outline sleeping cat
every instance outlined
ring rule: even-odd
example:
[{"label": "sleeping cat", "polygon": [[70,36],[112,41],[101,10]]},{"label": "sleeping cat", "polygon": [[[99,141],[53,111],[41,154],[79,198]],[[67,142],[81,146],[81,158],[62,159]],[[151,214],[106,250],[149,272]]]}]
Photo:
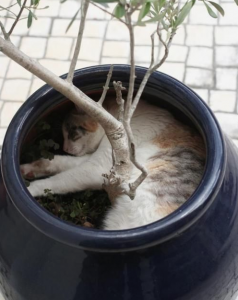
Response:
[{"label": "sleeping cat", "polygon": [[[109,230],[127,229],[145,225],[163,218],[178,208],[193,194],[199,183],[203,173],[205,158],[205,147],[202,139],[195,131],[176,120],[168,111],[149,104],[141,100],[131,122],[137,149],[137,160],[145,166],[150,174],[138,188],[134,201],[124,196],[118,197],[112,207],[106,215],[103,228]],[[56,155],[53,160],[41,159],[30,164],[21,165],[21,173],[27,178],[37,178],[45,176],[52,176],[48,178],[34,181],[29,186],[29,192],[34,196],[44,195],[44,189],[50,189],[53,193],[62,194],[89,189],[102,189],[103,173],[108,173],[112,165],[112,152],[111,147],[103,129],[96,121],[83,112],[74,109],[66,116],[62,127],[64,139],[63,151],[75,156],[64,156]],[[116,116],[117,107],[111,100],[107,106],[107,110]],[[130,180],[135,180],[141,172],[134,168]]]}]

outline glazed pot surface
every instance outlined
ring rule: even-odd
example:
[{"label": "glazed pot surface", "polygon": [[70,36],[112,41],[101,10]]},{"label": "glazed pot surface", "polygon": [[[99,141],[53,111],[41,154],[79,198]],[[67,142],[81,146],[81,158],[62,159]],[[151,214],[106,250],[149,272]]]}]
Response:
[{"label": "glazed pot surface", "polygon": [[[152,76],[143,95],[143,99],[175,111],[179,117],[193,123],[200,131],[207,145],[207,161],[206,168],[201,184],[189,200],[177,211],[160,221],[135,229],[111,232],[77,227],[56,218],[43,209],[32,199],[24,185],[19,168],[19,154],[22,142],[32,126],[43,113],[65,102],[61,95],[46,85],[27,100],[13,119],[6,136],[2,157],[2,175],[0,187],[0,287],[10,300],[52,300],[101,299],[189,300],[234,300],[238,289],[238,247],[237,236],[238,232],[237,201],[238,158],[236,148],[227,138],[223,136],[213,115],[209,109],[195,93],[185,86],[169,76],[156,72]],[[75,73],[74,83],[91,96],[96,96],[100,93],[110,66],[102,66],[80,70]],[[128,82],[129,74],[129,66],[114,66],[114,80]],[[145,68],[137,68],[136,89],[145,71]]]}]

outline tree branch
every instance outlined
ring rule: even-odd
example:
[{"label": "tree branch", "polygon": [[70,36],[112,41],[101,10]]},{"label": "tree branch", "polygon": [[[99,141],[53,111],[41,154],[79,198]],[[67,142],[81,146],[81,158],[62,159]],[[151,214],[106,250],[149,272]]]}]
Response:
[{"label": "tree branch", "polygon": [[152,43],[151,48],[151,60],[150,64],[149,69],[153,66],[154,62],[154,36],[156,32],[156,30],[151,36],[151,45]]},{"label": "tree branch", "polygon": [[133,102],[131,107],[130,114],[130,118],[132,117],[135,111],[141,96],[142,92],[143,92],[149,78],[152,73],[156,70],[164,63],[167,58],[169,53],[169,49],[171,45],[173,38],[176,32],[175,31],[171,33],[171,35],[167,44],[166,44],[162,38],[161,34],[159,31],[159,29],[157,29],[157,33],[159,37],[160,42],[164,45],[165,49],[164,55],[163,56],[161,60],[156,64],[148,69],[141,83]]},{"label": "tree branch", "polygon": [[[112,133],[122,126],[110,113],[109,113],[103,108],[85,94],[82,91],[63,79],[62,79],[44,67],[39,63],[22,52],[11,43],[7,41],[0,37],[0,47],[3,53],[27,70],[38,77],[75,103],[75,104],[80,106],[82,109],[94,118],[101,123],[105,130],[109,130],[109,134],[114,134]],[[110,128],[114,128],[111,131]]]},{"label": "tree branch", "polygon": [[8,8],[10,8],[16,5],[17,3],[14,4],[9,6],[5,8],[1,6],[0,7],[1,8],[0,11],[6,10],[8,12],[12,14],[16,17],[18,16]]},{"label": "tree branch", "polygon": [[132,15],[138,8],[139,10],[139,7],[145,2],[143,0],[139,2],[138,2],[134,8],[130,10],[129,14]]},{"label": "tree branch", "polygon": [[122,82],[120,81],[116,82],[114,81],[113,83],[115,91],[116,91],[116,99],[117,103],[119,106],[118,120],[121,122],[123,122],[124,116],[124,104],[125,102],[123,98],[122,97],[122,90],[126,90],[126,88],[122,86]]},{"label": "tree branch", "polygon": [[8,31],[9,38],[12,33],[15,27],[18,22],[25,7],[27,0],[24,0],[24,1],[20,10],[17,16],[15,21],[12,26],[9,32]]},{"label": "tree branch", "polygon": [[125,112],[125,120],[128,120],[129,118],[131,105],[132,103],[134,89],[135,77],[136,79],[135,72],[135,63],[134,50],[135,46],[134,35],[134,29],[133,27],[130,13],[127,11],[125,17],[126,15],[127,26],[129,31],[130,39],[130,75],[128,92],[126,105]]},{"label": "tree branch", "polygon": [[131,129],[130,122],[125,121],[127,122],[124,122],[124,127],[128,137],[129,146],[130,150],[130,159],[134,166],[142,172],[140,176],[132,183],[129,184],[129,188],[130,188],[128,195],[132,200],[134,199],[136,192],[136,190],[138,187],[144,180],[147,177],[148,173],[145,167],[137,161],[136,156],[136,150],[135,148],[134,137]]},{"label": "tree branch", "polygon": [[70,68],[67,76],[67,80],[68,82],[72,82],[76,65],[80,50],[81,46],[82,39],[85,25],[86,17],[89,4],[89,0],[84,0],[82,5],[81,16],[80,24],[79,29],[77,40],[73,56],[70,66]]},{"label": "tree branch", "polygon": [[165,49],[164,55],[160,61],[152,68],[152,72],[153,72],[159,68],[165,61],[167,58],[169,53],[169,49],[171,45],[173,38],[176,33],[176,31],[171,32],[170,38],[169,39],[166,45],[165,41],[162,38],[162,36],[159,28],[159,24],[158,23],[157,32],[158,36],[160,41],[163,45]]},{"label": "tree branch", "polygon": [[90,3],[99,9],[108,14],[114,18],[121,22],[125,25],[127,25],[127,23],[121,19],[117,18],[114,14],[110,12],[98,5],[94,2],[91,1]]},{"label": "tree branch", "polygon": [[129,114],[123,124],[128,137],[129,144],[130,150],[130,158],[135,167],[139,169],[142,173],[134,182],[129,184],[130,190],[128,194],[132,200],[135,196],[136,190],[138,187],[144,180],[147,177],[148,173],[145,167],[138,162],[136,158],[135,146],[134,139],[130,124],[131,119],[140,99],[142,93],[151,74],[164,63],[168,55],[170,46],[175,33],[173,31],[167,44],[163,40],[158,28],[157,30],[158,35],[161,42],[165,48],[165,52],[162,58],[159,63],[158,63],[153,66],[154,62],[154,37],[155,31],[151,36],[152,45],[151,56],[151,61],[150,66],[147,71],[142,81],[138,90],[135,98],[129,110]]},{"label": "tree branch", "polygon": [[103,92],[98,102],[98,104],[102,105],[105,99],[107,92],[109,88],[109,85],[113,71],[113,65],[111,65],[111,66],[108,73],[106,82],[104,87],[103,88]]},{"label": "tree branch", "polygon": [[[117,101],[120,106],[119,118],[123,123],[127,136],[128,140],[128,144],[130,152],[130,159],[133,164],[137,168],[142,172],[135,182],[129,185],[129,189],[123,191],[132,199],[134,199],[137,187],[140,185],[147,176],[147,170],[137,161],[136,156],[134,138],[131,128],[130,123],[131,117],[130,119],[131,114],[130,113],[134,90],[135,78],[136,78],[135,73],[135,63],[134,50],[135,46],[134,35],[134,29],[132,24],[130,8],[128,8],[126,12],[125,17],[130,37],[130,61],[131,65],[130,74],[129,85],[127,99],[125,111],[123,117],[124,102],[121,94],[122,86],[121,82],[113,83],[117,94]],[[115,176],[112,172],[109,176]],[[154,50],[151,51],[154,53]],[[116,176],[115,179],[116,181]]]},{"label": "tree branch", "polygon": [[[100,105],[94,101],[71,83],[57,76],[49,70],[45,68],[35,60],[32,59],[22,52],[11,43],[0,37],[0,50],[11,59],[42,80],[73,102],[93,118],[99,122],[104,129],[114,152],[115,158],[115,163],[113,171],[116,175],[111,178],[112,184],[109,182],[108,186],[112,185],[111,192],[111,197],[116,197],[120,194],[125,193],[126,183],[129,178],[131,169],[130,154],[128,148],[128,139],[122,123],[120,122],[108,112]],[[117,181],[116,189],[113,191],[113,187],[115,182],[114,179],[118,180]]]},{"label": "tree branch", "polygon": [[7,32],[6,31],[5,27],[4,26],[0,20],[0,27],[2,31],[3,35],[5,39],[6,40],[10,42],[10,38]]}]

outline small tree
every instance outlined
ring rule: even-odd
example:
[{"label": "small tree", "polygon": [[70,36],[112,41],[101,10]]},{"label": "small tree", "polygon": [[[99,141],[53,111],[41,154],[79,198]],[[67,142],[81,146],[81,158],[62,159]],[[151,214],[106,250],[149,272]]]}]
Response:
[{"label": "small tree", "polygon": [[[44,0],[16,0],[16,2],[8,7],[4,7],[0,6],[0,10],[7,10],[10,14],[14,21],[11,28],[5,28],[0,21],[0,25],[4,38],[0,37],[0,51],[30,72],[51,86],[56,90],[73,102],[88,114],[99,122],[104,129],[112,147],[113,165],[111,169],[105,177],[105,182],[104,187],[107,192],[112,202],[121,194],[126,194],[133,200],[137,188],[147,176],[147,170],[136,160],[136,152],[133,135],[130,124],[131,120],[150,75],[163,64],[168,56],[170,47],[173,39],[179,27],[188,15],[195,4],[196,0],[189,0],[181,6],[177,0],[82,0],[81,6],[73,18],[69,26],[74,22],[80,10],[81,16],[77,40],[68,74],[67,79],[60,78],[15,47],[11,41],[11,35],[18,23],[22,18],[23,11],[28,11],[27,24],[28,28],[32,25],[33,19],[37,19],[36,14],[38,9],[45,8],[39,6]],[[95,6],[117,19],[127,27],[130,39],[130,76],[126,102],[122,96],[122,92],[125,88],[121,82],[113,82],[116,94],[116,100],[118,104],[119,117],[117,119],[107,112],[102,105],[106,96],[113,70],[113,65],[110,69],[101,97],[97,103],[90,98],[72,83],[76,64],[79,54],[82,41],[86,17],[89,5]],[[136,76],[135,71],[134,44],[134,28],[137,26],[145,26],[150,23],[155,23],[154,30],[151,34],[151,55],[150,64],[138,89],[134,97],[134,85]],[[213,11],[212,7],[216,9],[222,16],[225,13],[220,5],[212,1],[202,0],[197,0],[203,2],[207,10],[211,17],[217,18],[217,14]],[[162,57],[159,61],[155,61],[154,53],[156,36],[160,43],[164,48],[164,53]],[[141,171],[141,175],[133,182],[128,182],[132,168],[132,164]],[[115,2],[115,6],[113,12],[108,11],[108,3]],[[18,14],[13,13],[11,10],[14,5],[19,5],[19,10]],[[133,22],[132,17],[134,14],[138,15],[137,20]],[[61,0],[62,3],[68,0]],[[235,1],[238,6],[238,0]]]}]

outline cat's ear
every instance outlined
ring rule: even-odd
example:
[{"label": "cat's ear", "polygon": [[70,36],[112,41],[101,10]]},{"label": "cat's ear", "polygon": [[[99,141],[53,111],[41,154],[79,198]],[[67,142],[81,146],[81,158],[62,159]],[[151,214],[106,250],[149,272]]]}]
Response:
[{"label": "cat's ear", "polygon": [[77,114],[82,115],[86,115],[86,114],[81,108],[76,105],[75,104],[75,108],[77,112]]},{"label": "cat's ear", "polygon": [[98,123],[96,121],[89,119],[90,120],[85,120],[82,125],[82,127],[86,129],[87,131],[91,132],[95,132],[98,128]]}]

